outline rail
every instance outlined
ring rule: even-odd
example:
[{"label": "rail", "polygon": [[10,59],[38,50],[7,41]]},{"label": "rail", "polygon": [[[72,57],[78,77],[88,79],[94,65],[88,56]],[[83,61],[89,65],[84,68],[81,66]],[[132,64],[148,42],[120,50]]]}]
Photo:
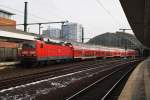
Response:
[{"label": "rail", "polygon": [[[80,99],[80,96],[86,95],[87,92],[98,84],[103,82],[105,80],[114,74],[115,74],[120,71],[124,69],[126,66],[125,67],[121,67],[118,69],[112,72],[97,80],[91,84],[77,92],[66,99],[67,100],[73,100],[79,97]],[[117,83],[114,83],[116,84],[112,86],[102,98],[101,100],[104,100],[111,92],[117,85],[118,84],[119,84],[119,83],[127,74],[128,73],[132,70],[133,70],[133,68],[132,66],[130,70],[128,70],[128,72],[121,77],[117,82]],[[137,60],[133,61],[131,61],[123,64],[119,64],[116,66],[126,65],[128,63],[133,63],[139,61]]]}]

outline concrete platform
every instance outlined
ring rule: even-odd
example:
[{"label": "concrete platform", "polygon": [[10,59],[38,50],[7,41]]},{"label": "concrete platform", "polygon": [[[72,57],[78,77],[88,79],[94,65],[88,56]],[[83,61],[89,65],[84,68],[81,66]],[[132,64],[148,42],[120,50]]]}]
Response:
[{"label": "concrete platform", "polygon": [[129,78],[121,94],[118,99],[119,100],[150,100],[150,58],[148,58],[148,59],[140,63],[137,67],[133,72]]},{"label": "concrete platform", "polygon": [[19,62],[17,61],[14,61],[10,62],[0,62],[0,67],[2,67],[12,65],[19,64]]}]

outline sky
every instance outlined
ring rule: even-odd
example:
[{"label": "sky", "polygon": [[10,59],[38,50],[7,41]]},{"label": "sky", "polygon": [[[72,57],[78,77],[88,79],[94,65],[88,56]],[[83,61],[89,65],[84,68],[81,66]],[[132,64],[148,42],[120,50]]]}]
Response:
[{"label": "sky", "polygon": [[[97,35],[108,32],[114,32],[119,31],[120,28],[130,28],[129,24],[123,11],[120,3],[119,0],[0,0],[0,9],[2,9],[7,10],[16,14],[14,18],[17,22],[17,24],[22,24],[23,22],[24,2],[27,1],[28,3],[28,10],[29,14],[28,18],[28,23],[37,22],[45,22],[62,21],[67,20],[70,22],[76,22],[83,25],[83,26],[85,30],[85,38],[91,38]],[[29,26],[28,28],[29,32],[33,32],[38,33],[38,26]],[[50,27],[60,27],[60,25],[50,25]],[[44,25],[42,26],[43,28],[41,29],[46,29],[48,25]],[[24,27],[20,26],[17,28],[24,29],[22,28]],[[128,32],[132,33],[132,30]]]}]

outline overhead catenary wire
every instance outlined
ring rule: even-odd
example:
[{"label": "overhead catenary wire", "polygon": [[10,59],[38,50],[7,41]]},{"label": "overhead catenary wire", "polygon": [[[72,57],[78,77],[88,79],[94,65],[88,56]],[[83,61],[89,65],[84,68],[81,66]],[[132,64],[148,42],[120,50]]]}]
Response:
[{"label": "overhead catenary wire", "polygon": [[[11,7],[5,5],[0,4],[1,7],[15,11],[15,12],[19,12],[17,13],[17,16],[19,16],[19,17],[24,17],[24,12],[14,8],[11,8]],[[51,21],[49,19],[43,18],[36,15],[32,14],[29,13],[29,19],[36,20],[36,21],[39,21],[39,20],[37,20],[37,18],[46,21],[46,22],[54,22],[54,21]],[[7,25],[7,26],[11,26],[11,25]],[[17,24],[17,27],[19,24]],[[31,16],[33,16],[31,17]],[[19,14],[18,13],[19,13]],[[42,23],[43,24],[43,23]],[[21,25],[21,24],[20,24]],[[38,25],[38,24],[37,25]],[[5,25],[6,26],[6,25]]]},{"label": "overhead catenary wire", "polygon": [[[121,10],[127,23],[128,23],[129,27],[128,26],[123,23],[125,22],[122,22],[122,28],[128,27],[126,28],[131,28],[128,22],[125,14],[121,6],[121,2],[120,4],[119,0],[111,0],[112,3],[115,4],[114,6],[117,7],[115,6],[120,6],[121,8]],[[117,1],[118,3],[118,5],[116,5],[116,3]]]},{"label": "overhead catenary wire", "polygon": [[[29,13],[29,17],[32,19],[36,19],[35,18],[41,19],[47,21],[51,21],[45,18],[40,17],[36,15],[32,14]],[[13,10],[22,14],[24,14],[24,12],[14,8],[9,7],[5,5],[0,4],[0,6],[5,8]],[[31,17],[32,15],[32,18]]]},{"label": "overhead catenary wire", "polygon": [[98,4],[99,5],[103,8],[108,15],[112,18],[116,25],[117,23],[120,27],[120,22],[114,17],[108,9],[106,9],[106,8],[102,3],[100,0],[96,0],[96,1]]}]

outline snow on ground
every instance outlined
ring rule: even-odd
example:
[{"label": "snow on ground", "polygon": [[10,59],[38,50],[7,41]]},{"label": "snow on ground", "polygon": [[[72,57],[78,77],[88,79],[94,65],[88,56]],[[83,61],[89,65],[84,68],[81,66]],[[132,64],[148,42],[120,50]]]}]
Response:
[{"label": "snow on ground", "polygon": [[38,96],[45,94],[47,94],[54,90],[61,88],[65,88],[66,87],[70,84],[81,80],[87,78],[92,77],[96,74],[97,74],[102,71],[104,70],[102,70],[95,72],[96,68],[90,68],[85,70],[72,73],[71,73],[64,75],[59,76],[47,79],[35,82],[23,85],[14,87],[7,89],[1,90],[0,93],[0,100],[30,100],[34,99]]},{"label": "snow on ground", "polygon": [[24,86],[17,88],[12,89],[4,91],[1,91],[0,94],[0,100],[24,100],[28,99],[31,100],[40,95],[47,94],[50,92],[59,88],[63,88],[72,83],[77,81],[81,80],[86,77],[90,77],[88,76],[82,75],[84,76],[73,76],[69,77],[71,76],[62,79],[62,78],[54,80],[46,81],[43,82],[43,83],[28,85],[29,86]]}]

